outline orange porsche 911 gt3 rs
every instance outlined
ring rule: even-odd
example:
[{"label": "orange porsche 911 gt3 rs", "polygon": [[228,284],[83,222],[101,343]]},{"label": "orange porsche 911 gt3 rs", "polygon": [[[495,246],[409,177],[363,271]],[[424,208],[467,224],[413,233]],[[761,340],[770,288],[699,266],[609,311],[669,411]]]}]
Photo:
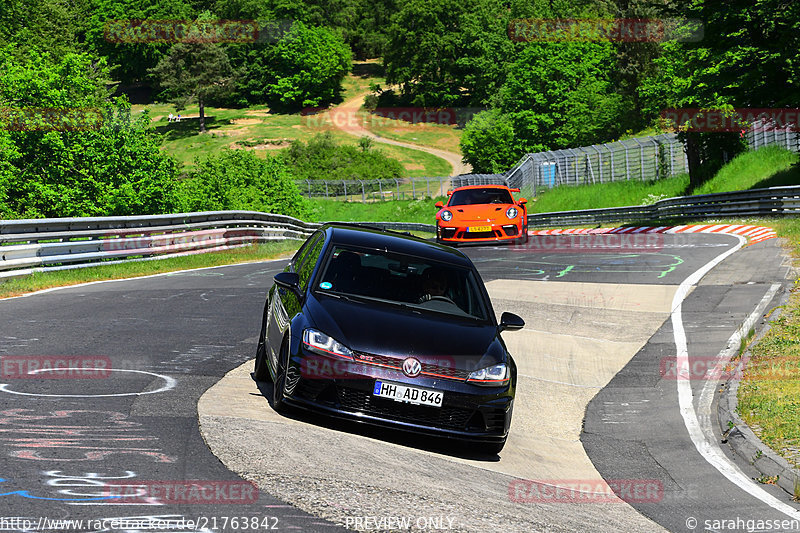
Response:
[{"label": "orange porsche 911 gt3 rs", "polygon": [[503,185],[478,185],[460,187],[448,193],[449,197],[446,205],[438,201],[435,206],[440,209],[436,216],[437,224],[437,241],[448,243],[470,243],[508,241],[527,242],[527,226],[526,199],[514,200],[512,193],[519,193],[520,189],[512,189]]}]

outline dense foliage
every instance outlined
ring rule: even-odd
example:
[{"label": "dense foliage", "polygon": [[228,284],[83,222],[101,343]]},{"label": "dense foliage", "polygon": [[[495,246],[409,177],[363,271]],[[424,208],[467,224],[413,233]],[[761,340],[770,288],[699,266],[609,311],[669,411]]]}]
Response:
[{"label": "dense foliage", "polygon": [[240,150],[228,150],[217,156],[211,155],[204,159],[198,161],[196,166],[180,184],[178,190],[178,208],[183,211],[228,210],[247,210],[283,214],[303,218],[309,214],[307,203],[299,194],[287,165],[276,158],[260,159],[253,152]]},{"label": "dense foliage", "polygon": [[[189,205],[183,196],[200,190],[195,176],[178,188],[181,169],[158,149],[160,142],[143,117],[132,117],[126,98],[113,99],[108,93],[146,95],[148,89],[163,100],[234,105],[268,104],[276,112],[336,103],[353,58],[383,57],[387,85],[379,105],[486,108],[467,125],[462,137],[463,157],[479,172],[504,171],[526,152],[608,142],[649,127],[664,127],[660,114],[666,108],[796,108],[800,106],[800,3],[779,0],[488,0],[2,0],[0,10],[0,107],[12,109],[89,109],[100,118],[87,127],[19,126],[18,119],[0,112],[0,204],[2,217],[157,212]],[[401,169],[370,147],[336,147],[329,138],[294,144],[280,161],[259,164],[277,166],[255,172],[256,163],[228,153],[224,164],[245,166],[248,173],[290,172],[297,177],[341,179],[398,176]],[[672,35],[640,40],[546,31],[530,32],[530,20],[695,20],[701,31],[688,39]],[[692,187],[696,187],[744,146],[736,133],[694,131],[679,123],[687,147]],[[239,21],[259,28],[247,38],[200,42],[140,31],[136,21],[195,21],[199,19]]]},{"label": "dense foliage", "polygon": [[108,74],[104,62],[97,62],[87,55],[70,53],[57,57],[31,50],[22,58],[14,58],[6,51],[0,51],[0,107],[5,107],[0,145],[0,218],[108,215],[123,215],[164,212],[171,210],[176,171],[176,164],[159,149],[160,141],[148,132],[149,118],[144,116],[131,117],[129,105],[123,100],[108,99],[105,87]]},{"label": "dense foliage", "polygon": [[271,50],[267,58],[268,63],[271,67],[263,80],[250,80],[263,82],[266,94],[266,101],[275,106],[292,109],[318,106],[332,101],[340,95],[342,78],[351,70],[351,52],[338,36],[326,28],[318,28],[308,27],[301,23],[295,23],[291,29]]},{"label": "dense foliage", "polygon": [[353,180],[400,179],[403,175],[403,167],[398,161],[387,157],[378,149],[372,148],[365,142],[361,147],[337,144],[328,132],[316,136],[307,142],[295,141],[283,155],[283,159],[292,169],[298,179]]}]

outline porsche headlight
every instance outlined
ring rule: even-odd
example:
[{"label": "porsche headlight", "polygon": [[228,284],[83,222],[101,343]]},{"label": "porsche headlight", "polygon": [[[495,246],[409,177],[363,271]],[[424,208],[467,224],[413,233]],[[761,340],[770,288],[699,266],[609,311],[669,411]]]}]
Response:
[{"label": "porsche headlight", "polygon": [[506,212],[506,216],[510,219],[512,219],[516,218],[518,214],[518,210],[514,207],[509,207]]},{"label": "porsche headlight", "polygon": [[353,360],[353,352],[348,348],[331,337],[315,329],[306,329],[303,333],[303,341],[307,348],[311,351],[327,355],[334,355]]},{"label": "porsche headlight", "polygon": [[467,380],[469,382],[477,385],[488,386],[495,386],[504,385],[508,380],[508,366],[504,363],[500,363],[495,365],[471,372]]},{"label": "porsche headlight", "polygon": [[448,222],[452,219],[453,216],[451,212],[447,210],[443,211],[440,216],[443,221]]}]

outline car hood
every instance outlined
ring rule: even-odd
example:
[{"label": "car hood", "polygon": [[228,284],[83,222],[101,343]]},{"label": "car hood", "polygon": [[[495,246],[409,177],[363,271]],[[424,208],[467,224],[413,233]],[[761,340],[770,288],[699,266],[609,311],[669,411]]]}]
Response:
[{"label": "car hood", "polygon": [[424,363],[453,367],[462,370],[471,371],[506,361],[506,350],[495,326],[489,323],[475,323],[436,313],[413,311],[394,306],[371,302],[367,303],[337,299],[331,296],[310,294],[307,303],[307,308],[316,328],[357,352],[400,358],[414,356]]},{"label": "car hood", "polygon": [[462,220],[480,221],[495,220],[501,218],[505,219],[505,213],[508,208],[514,206],[513,204],[481,204],[479,205],[467,205],[448,207],[447,209],[453,214],[454,218]]}]

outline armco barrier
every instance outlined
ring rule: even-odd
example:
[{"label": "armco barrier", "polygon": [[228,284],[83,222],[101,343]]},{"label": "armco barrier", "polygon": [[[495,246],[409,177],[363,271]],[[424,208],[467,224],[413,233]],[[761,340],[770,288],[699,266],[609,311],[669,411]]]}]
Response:
[{"label": "armco barrier", "polygon": [[[0,221],[0,279],[23,276],[38,271],[52,271],[128,261],[146,260],[228,249],[253,243],[289,239],[305,240],[320,224],[305,222],[288,216],[247,211],[217,211],[145,216],[34,219]],[[363,224],[401,231],[435,231],[435,225],[410,223],[375,222]]]},{"label": "armco barrier", "polygon": [[[0,221],[0,279],[26,275],[32,272],[84,267],[101,262],[105,263],[149,259],[222,250],[253,243],[289,239],[305,240],[320,224],[305,222],[288,216],[247,211],[215,211],[207,212],[143,216],[36,219]],[[654,221],[676,219],[694,220],[727,217],[800,215],[800,185],[665,199],[650,205],[562,212],[528,214],[528,224],[533,227],[582,225],[586,224]],[[367,222],[363,224],[401,231],[435,232],[435,226],[429,223]]]},{"label": "armco barrier", "polygon": [[649,205],[529,214],[527,219],[530,227],[581,225],[603,223],[655,221],[673,219],[697,220],[724,217],[800,215],[800,186],[788,186],[733,192],[689,196],[664,199]]},{"label": "armco barrier", "polygon": [[227,211],[143,216],[35,219],[0,221],[0,278],[19,277],[33,272],[89,266],[98,262],[117,262],[222,250],[251,243],[287,239],[305,239],[319,225],[307,223],[287,216],[244,211]]}]

